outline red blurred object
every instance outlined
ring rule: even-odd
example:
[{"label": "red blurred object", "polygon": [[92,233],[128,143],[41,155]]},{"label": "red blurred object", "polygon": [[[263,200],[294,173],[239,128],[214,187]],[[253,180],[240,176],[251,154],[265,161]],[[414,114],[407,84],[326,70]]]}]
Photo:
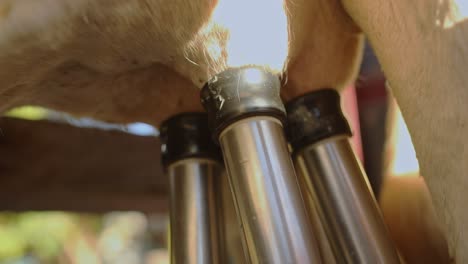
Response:
[{"label": "red blurred object", "polygon": [[353,135],[351,139],[351,144],[355,152],[358,156],[362,163],[364,161],[364,157],[362,145],[360,125],[358,107],[355,87],[356,86],[352,85],[343,90],[341,94],[342,100],[342,107],[352,131]]}]

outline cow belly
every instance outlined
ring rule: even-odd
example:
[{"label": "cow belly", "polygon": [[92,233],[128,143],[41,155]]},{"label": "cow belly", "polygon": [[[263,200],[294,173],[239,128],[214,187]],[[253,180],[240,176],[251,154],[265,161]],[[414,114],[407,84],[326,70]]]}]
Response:
[{"label": "cow belly", "polygon": [[213,73],[229,66],[226,61],[230,51],[225,49],[228,44],[223,38],[230,30],[230,21],[218,21],[215,7],[226,6],[235,12],[246,21],[246,12],[263,14],[260,18],[268,21],[254,28],[260,34],[251,34],[247,37],[231,34],[257,53],[270,49],[272,54],[265,54],[265,59],[284,53],[269,66],[267,61],[253,59],[244,63],[273,67],[277,71],[288,60],[288,88],[284,94],[286,98],[293,97],[309,90],[325,87],[343,87],[354,78],[359,64],[362,39],[356,27],[342,9],[338,1],[318,1],[295,0],[287,1],[286,7],[290,30],[288,47],[286,19],[278,21],[283,14],[282,1],[258,0],[256,6],[245,0],[241,1],[187,0],[165,1],[159,0],[147,1],[24,0],[20,1],[1,1],[0,6],[0,107],[0,112],[17,105],[30,104],[39,105],[79,115],[89,115],[99,119],[117,122],[145,121],[156,125],[174,108],[182,110],[199,109],[197,91],[180,93],[178,89],[190,90],[202,86]]}]

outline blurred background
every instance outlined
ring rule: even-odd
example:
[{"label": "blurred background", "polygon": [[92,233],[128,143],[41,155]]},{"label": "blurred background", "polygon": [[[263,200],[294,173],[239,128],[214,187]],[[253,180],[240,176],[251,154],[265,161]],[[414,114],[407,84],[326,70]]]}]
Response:
[{"label": "blurred background", "polygon": [[[0,234],[0,264],[72,263],[131,263],[164,264],[169,263],[168,244],[167,183],[159,165],[157,129],[147,124],[141,123],[120,125],[110,124],[87,118],[79,118],[34,106],[25,106],[10,110],[0,121],[0,211]],[[362,159],[372,187],[378,198],[384,173],[390,164],[384,161],[387,115],[390,108],[395,110],[395,105],[385,86],[385,79],[371,50],[367,46],[359,78],[353,86],[343,92],[346,113],[353,127],[355,150]],[[404,153],[409,153],[403,164],[409,164],[408,159],[413,159],[417,163],[406,128],[402,128]]]},{"label": "blurred background", "polygon": [[112,263],[133,263],[164,264],[169,263],[166,234],[168,223],[167,215],[151,215],[138,212],[116,212],[101,214],[80,214],[68,212],[26,212],[22,213],[1,213],[0,218],[0,263],[11,264],[62,263],[83,264]]}]

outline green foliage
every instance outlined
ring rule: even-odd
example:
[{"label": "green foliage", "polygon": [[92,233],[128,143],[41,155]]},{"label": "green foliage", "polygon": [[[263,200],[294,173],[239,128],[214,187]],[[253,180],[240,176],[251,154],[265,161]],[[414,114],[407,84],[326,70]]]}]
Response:
[{"label": "green foliage", "polygon": [[22,236],[17,236],[20,232],[18,228],[14,226],[0,226],[0,260],[4,260],[23,255],[27,247],[27,243]]},{"label": "green foliage", "polygon": [[61,212],[26,212],[28,213],[15,214],[9,213],[0,215],[0,261],[15,258],[30,253],[44,260],[49,260],[55,258],[62,250],[63,246],[74,233],[79,232],[82,225],[86,225],[87,230],[90,227],[97,230],[99,227],[99,218],[94,216],[81,216],[73,214]]},{"label": "green foliage", "polygon": [[4,115],[6,116],[18,118],[32,120],[40,120],[45,118],[47,114],[47,110],[43,108],[35,106],[23,106],[21,107],[13,108]]}]

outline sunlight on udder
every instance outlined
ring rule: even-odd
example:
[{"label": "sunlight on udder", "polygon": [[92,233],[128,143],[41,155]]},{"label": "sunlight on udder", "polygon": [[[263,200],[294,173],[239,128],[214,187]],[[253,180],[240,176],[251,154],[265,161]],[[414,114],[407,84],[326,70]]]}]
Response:
[{"label": "sunlight on udder", "polygon": [[[437,26],[441,26],[445,29],[448,29],[453,27],[460,23],[468,20],[468,1],[464,0],[450,0],[448,9],[447,14],[444,15],[444,17],[443,21],[437,20],[436,23]],[[439,1],[439,4],[442,4],[442,1]]]},{"label": "sunlight on udder", "polygon": [[391,175],[396,176],[414,175],[418,175],[419,171],[419,165],[410,135],[407,127],[401,113],[398,108],[396,111],[397,118],[396,119],[396,124],[392,133],[396,133],[395,144],[395,149],[394,158],[391,165]]},{"label": "sunlight on udder", "polygon": [[288,48],[288,30],[287,20],[282,0],[239,0],[233,1],[225,0],[221,0],[214,11],[212,21],[218,26],[227,30],[228,34],[226,46],[228,67],[238,67],[246,65],[257,65],[264,66],[272,70],[277,71],[282,70],[287,56]]}]

